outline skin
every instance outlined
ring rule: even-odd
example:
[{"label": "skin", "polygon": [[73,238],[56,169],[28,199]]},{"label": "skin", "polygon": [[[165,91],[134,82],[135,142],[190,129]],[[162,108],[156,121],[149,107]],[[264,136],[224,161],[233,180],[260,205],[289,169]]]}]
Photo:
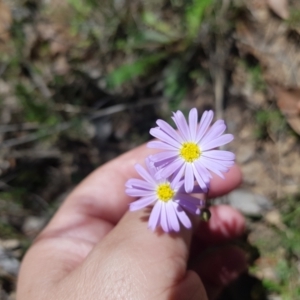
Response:
[{"label": "skin", "polygon": [[[153,232],[146,227],[150,209],[134,212],[128,212],[128,204],[135,200],[124,193],[124,184],[129,178],[138,177],[134,168],[135,163],[143,164],[144,158],[154,152],[143,145],[115,159],[99,168],[89,176],[71,193],[46,227],[37,238],[27,253],[22,263],[17,288],[17,300],[114,299],[174,299],[178,300],[195,299],[215,299],[224,287],[246,269],[246,261],[243,251],[233,246],[228,246],[229,241],[241,235],[244,230],[244,219],[237,211],[227,206],[216,206],[211,208],[212,217],[207,224],[194,220],[194,232],[183,228],[178,234],[166,234],[159,230]],[[241,172],[235,165],[225,176],[225,180],[214,176],[211,184],[209,197],[216,197],[227,193],[237,187],[241,181]]]}]

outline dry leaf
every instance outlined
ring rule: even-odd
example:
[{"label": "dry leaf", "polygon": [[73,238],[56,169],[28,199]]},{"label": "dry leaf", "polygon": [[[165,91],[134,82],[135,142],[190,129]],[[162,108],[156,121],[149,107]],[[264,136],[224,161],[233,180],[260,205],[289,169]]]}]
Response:
[{"label": "dry leaf", "polygon": [[69,27],[72,18],[73,12],[72,7],[70,4],[71,1],[52,0],[50,1],[43,1],[45,2],[45,6],[46,14],[51,22],[58,24],[64,27]]},{"label": "dry leaf", "polygon": [[74,40],[68,33],[66,29],[62,26],[61,25],[49,22],[40,22],[37,26],[37,31],[41,39],[49,42],[51,55],[55,56],[67,53],[71,47]]},{"label": "dry leaf", "polygon": [[273,210],[268,212],[267,212],[264,217],[267,222],[272,225],[277,227],[278,228],[282,230],[285,230],[286,228],[285,224],[283,223],[281,215],[279,211],[277,210]]},{"label": "dry leaf", "polygon": [[272,11],[281,18],[285,20],[289,18],[289,12],[288,1],[286,0],[267,0],[267,3]]},{"label": "dry leaf", "polygon": [[291,127],[296,133],[300,135],[300,117],[289,117],[291,118],[287,118],[287,121]]},{"label": "dry leaf", "polygon": [[300,116],[300,90],[298,89],[289,89],[289,90],[281,88],[281,87],[276,86],[272,88],[275,90],[275,94],[277,98],[277,103],[280,109],[284,115],[293,116]]},{"label": "dry leaf", "polygon": [[267,3],[265,2],[268,0],[244,0],[243,2],[248,10],[249,10],[254,18],[255,19],[261,21],[265,20],[265,19],[269,18],[269,14],[270,14]]},{"label": "dry leaf", "polygon": [[59,56],[58,56],[54,62],[53,66],[53,70],[55,74],[60,75],[65,75],[69,72],[70,68],[70,67],[67,60],[65,56],[61,55]]},{"label": "dry leaf", "polygon": [[285,89],[281,87],[275,86],[273,89],[275,93],[277,100],[277,104],[282,113],[286,118],[287,121],[296,133],[300,134],[300,89]]},{"label": "dry leaf", "polygon": [[0,41],[4,42],[8,40],[9,38],[9,29],[11,25],[12,21],[12,18],[10,10],[8,6],[0,0]]},{"label": "dry leaf", "polygon": [[38,35],[34,27],[31,24],[27,24],[23,26],[23,28],[25,35],[25,45],[23,51],[24,56],[27,58],[29,57],[32,51],[33,51],[38,39]]}]

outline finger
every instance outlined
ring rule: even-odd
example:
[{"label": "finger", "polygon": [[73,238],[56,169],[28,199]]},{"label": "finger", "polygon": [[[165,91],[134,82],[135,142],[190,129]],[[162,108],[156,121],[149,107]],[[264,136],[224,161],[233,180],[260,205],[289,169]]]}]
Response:
[{"label": "finger", "polygon": [[207,300],[207,293],[204,286],[197,273],[193,271],[189,270],[186,274],[185,278],[182,280],[180,284],[174,288],[172,297],[170,297],[170,299],[179,300],[183,299],[196,300]]},{"label": "finger", "polygon": [[192,298],[193,293],[199,294],[199,287],[195,285],[195,278],[191,278],[186,282],[186,273],[187,261],[189,253],[189,245],[192,235],[191,231],[183,228],[180,232],[175,234],[165,233],[160,230],[153,232],[147,228],[147,223],[149,216],[149,211],[146,209],[142,211],[132,212],[127,212],[110,233],[95,247],[82,264],[66,279],[68,285],[83,274],[90,274],[100,282],[107,278],[112,278],[110,286],[106,287],[105,291],[102,291],[101,298],[122,299],[134,299],[136,295],[140,295],[142,290],[147,294],[140,299],[171,299],[175,288],[179,286],[185,287],[189,285],[193,287],[188,293],[192,293],[188,298]]},{"label": "finger", "polygon": [[206,289],[209,299],[216,299],[226,285],[233,281],[242,273],[247,270],[247,263],[245,253],[240,249],[234,246],[228,246],[226,247],[221,247],[214,251],[207,253],[201,257],[198,261],[197,265],[193,268],[196,273],[200,276],[203,283]]},{"label": "finger", "polygon": [[195,235],[200,239],[202,245],[213,245],[217,243],[222,243],[236,238],[240,236],[244,233],[245,229],[245,220],[243,216],[235,209],[227,205],[219,205],[210,207],[211,215],[211,219],[207,222],[202,222],[198,225],[198,229],[195,231]]},{"label": "finger", "polygon": [[238,211],[231,207],[226,205],[218,205],[210,208],[211,212],[211,218],[209,222],[205,222],[201,221],[198,226],[194,233],[190,251],[190,264],[192,264],[199,254],[209,247],[218,245],[226,243],[238,238],[244,234],[245,230],[245,219]]},{"label": "finger", "polygon": [[213,198],[224,195],[228,193],[240,185],[242,181],[242,175],[241,170],[237,165],[233,165],[228,172],[224,174],[225,178],[225,180],[222,178],[212,173],[212,179],[210,185],[210,189],[208,195],[209,198]]}]

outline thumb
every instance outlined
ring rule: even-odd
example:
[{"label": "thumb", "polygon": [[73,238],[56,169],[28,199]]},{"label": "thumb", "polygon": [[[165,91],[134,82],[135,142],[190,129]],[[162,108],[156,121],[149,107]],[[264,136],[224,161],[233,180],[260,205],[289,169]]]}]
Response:
[{"label": "thumb", "polygon": [[[82,277],[82,273],[91,275],[95,285],[99,299],[207,299],[204,289],[199,277],[194,273],[186,273],[189,246],[192,234],[191,231],[183,229],[180,233],[172,234],[159,231],[153,232],[147,228],[148,210],[144,210],[135,212],[127,212],[114,229],[97,245],[77,271],[71,275]],[[105,281],[105,286],[100,284]],[[178,296],[174,296],[175,291]]]}]

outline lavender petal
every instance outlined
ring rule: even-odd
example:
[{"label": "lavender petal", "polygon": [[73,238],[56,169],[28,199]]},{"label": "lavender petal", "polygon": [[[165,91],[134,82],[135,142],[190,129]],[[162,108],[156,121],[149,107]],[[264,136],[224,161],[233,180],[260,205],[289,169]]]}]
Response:
[{"label": "lavender petal", "polygon": [[154,162],[155,163],[161,161],[178,156],[178,151],[162,151],[164,152],[160,152],[150,156],[150,160]]},{"label": "lavender petal", "polygon": [[[153,162],[155,167],[157,168],[159,168],[157,167],[162,168],[174,162],[174,161],[178,159],[178,154],[177,157],[170,157],[164,160],[162,160],[157,162]],[[152,155],[150,155],[149,158],[151,160]]]},{"label": "lavender petal", "polygon": [[161,170],[160,175],[165,178],[167,178],[177,171],[184,163],[182,160],[183,159],[178,158],[178,159],[173,161],[172,163],[167,165],[164,169]]},{"label": "lavender petal", "polygon": [[154,196],[150,196],[148,197],[144,197],[134,202],[130,203],[130,205],[129,207],[130,211],[134,211],[139,210],[148,206],[154,202],[156,200]]},{"label": "lavender petal", "polygon": [[161,224],[160,224],[164,232],[168,232],[170,231],[169,228],[167,217],[166,204],[164,203],[162,203],[161,212]]},{"label": "lavender petal", "polygon": [[199,127],[198,125],[198,130],[196,138],[196,142],[198,143],[202,138],[203,136],[207,131],[212,120],[214,115],[213,111],[209,110],[211,111],[205,111],[202,116],[200,122]]},{"label": "lavender petal", "polygon": [[151,184],[154,184],[155,186],[156,183],[154,179],[141,165],[137,164],[136,163],[135,168],[136,170],[141,177]]},{"label": "lavender petal", "polygon": [[222,172],[226,172],[228,169],[229,168],[222,164],[225,163],[231,162],[229,161],[223,161],[215,160],[204,157],[202,157],[201,162],[207,169],[213,168],[217,169]]},{"label": "lavender petal", "polygon": [[126,182],[125,187],[130,188],[139,188],[147,190],[154,190],[155,188],[155,186],[154,185],[147,182],[143,180],[139,179],[131,178],[133,179],[130,179]]},{"label": "lavender petal", "polygon": [[173,201],[169,201],[166,206],[168,221],[170,227],[176,232],[178,232],[180,229],[180,225],[178,219],[178,218],[175,211],[174,203]]},{"label": "lavender petal", "polygon": [[205,200],[204,199],[200,199],[189,195],[190,194],[180,194],[182,193],[178,194],[178,198],[181,200],[179,201],[183,200],[187,201],[196,206],[203,206],[205,204]]},{"label": "lavender petal", "polygon": [[155,163],[151,161],[149,157],[148,156],[145,160],[146,166],[148,170],[151,177],[154,178],[155,178],[155,175],[157,171],[157,169],[154,164]]},{"label": "lavender petal", "polygon": [[148,227],[152,229],[154,231],[155,229],[158,225],[160,218],[161,213],[161,209],[162,205],[161,206],[161,201],[157,201],[154,206],[150,215],[150,217],[148,223]]},{"label": "lavender petal", "polygon": [[202,156],[209,158],[220,160],[235,160],[235,154],[229,151],[219,150],[210,150],[202,153]]},{"label": "lavender petal", "polygon": [[179,149],[181,146],[181,144],[177,141],[172,138],[163,131],[161,129],[157,128],[153,128],[150,130],[150,134],[160,140],[173,146],[175,151],[175,149]]},{"label": "lavender petal", "polygon": [[162,120],[157,120],[157,125],[166,133],[170,136],[172,137],[180,143],[184,142],[183,138],[179,135],[177,131],[171,127],[168,123]]},{"label": "lavender petal", "polygon": [[196,215],[200,213],[200,211],[199,207],[189,201],[184,200],[186,199],[181,199],[179,203],[179,205],[187,211],[191,213],[192,214]]},{"label": "lavender petal", "polygon": [[228,170],[228,169],[215,162],[210,159],[210,160],[203,157],[201,160],[201,162],[205,168],[206,168],[214,173],[220,177],[224,179],[224,175],[220,172],[227,172]]},{"label": "lavender petal", "polygon": [[149,141],[151,142],[147,143],[147,147],[150,148],[166,150],[174,150],[174,147],[170,145],[160,141]]},{"label": "lavender petal", "polygon": [[144,190],[133,188],[127,188],[125,191],[127,195],[131,196],[132,197],[144,197],[148,196],[155,195],[155,191],[151,190],[153,191]]},{"label": "lavender petal", "polygon": [[178,218],[183,225],[184,227],[188,228],[188,229],[192,227],[192,224],[186,213],[184,211],[178,204],[179,203],[174,202],[175,211],[178,217]]},{"label": "lavender petal", "polygon": [[204,144],[200,144],[200,147],[202,151],[206,151],[226,144],[232,141],[234,138],[232,134],[225,134],[213,140],[209,141],[208,142]]},{"label": "lavender petal", "polygon": [[196,137],[197,129],[198,113],[196,108],[192,108],[189,114],[189,125],[190,133],[192,141],[195,141]]},{"label": "lavender petal", "polygon": [[171,181],[171,187],[176,190],[180,188],[180,187],[183,183],[185,181],[181,181],[181,179],[184,173],[185,167],[184,163],[179,169],[175,172]]},{"label": "lavender petal", "polygon": [[193,168],[192,164],[188,163],[186,163],[185,176],[184,182],[185,190],[188,193],[192,192],[194,184],[194,179]]},{"label": "lavender petal", "polygon": [[226,169],[229,169],[230,168],[234,165],[234,161],[228,160],[229,161],[223,160],[219,160],[217,159],[205,158],[211,162],[213,162],[219,165],[225,169],[221,172],[226,172],[225,168]]},{"label": "lavender petal", "polygon": [[195,185],[192,192],[193,193],[195,194],[204,193],[204,192],[200,186],[199,185]]},{"label": "lavender petal", "polygon": [[207,184],[203,179],[201,175],[202,174],[198,172],[198,170],[195,165],[193,165],[193,169],[196,180],[198,184],[204,192],[207,192]]},{"label": "lavender petal", "polygon": [[186,141],[190,141],[191,139],[190,131],[185,118],[181,111],[176,111],[178,112],[174,113],[172,118],[176,125],[179,131],[185,139]]},{"label": "lavender petal", "polygon": [[212,177],[211,173],[207,170],[208,169],[204,167],[201,162],[203,160],[201,159],[199,160],[197,160],[194,164],[199,174],[201,174],[201,176],[204,182],[207,184],[211,181],[210,180]]},{"label": "lavender petal", "polygon": [[223,120],[217,120],[206,133],[201,140],[201,144],[203,144],[204,145],[212,140],[217,138],[223,134],[226,129],[226,126]]}]

